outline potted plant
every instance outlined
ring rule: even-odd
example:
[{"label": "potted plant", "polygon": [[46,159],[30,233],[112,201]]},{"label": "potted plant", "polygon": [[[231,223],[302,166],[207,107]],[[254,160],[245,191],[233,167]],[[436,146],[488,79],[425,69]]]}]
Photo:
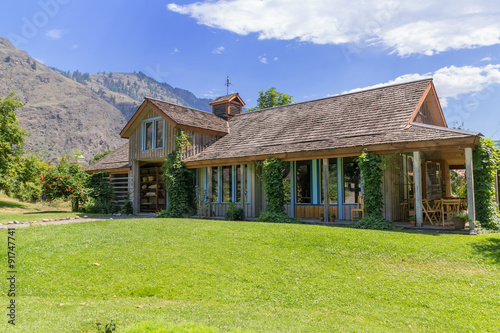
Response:
[{"label": "potted plant", "polygon": [[410,218],[410,222],[412,227],[416,227],[416,218],[415,216],[411,216]]},{"label": "potted plant", "polygon": [[454,215],[451,220],[453,222],[455,230],[456,229],[464,229],[465,227],[465,223],[470,221],[467,213],[462,212]]},{"label": "potted plant", "polygon": [[320,222],[324,222],[324,215],[322,212],[320,215]]},{"label": "potted plant", "polygon": [[333,212],[332,213],[330,217],[330,222],[333,222],[331,223],[335,222],[336,214],[337,213]]},{"label": "potted plant", "polygon": [[212,210],[211,215],[213,217],[217,216],[216,215],[214,210]]}]

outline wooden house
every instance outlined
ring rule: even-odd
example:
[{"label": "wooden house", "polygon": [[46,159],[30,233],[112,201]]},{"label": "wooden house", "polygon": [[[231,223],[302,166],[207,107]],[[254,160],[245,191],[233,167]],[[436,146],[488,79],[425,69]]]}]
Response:
[{"label": "wooden house", "polygon": [[[390,155],[390,162],[383,172],[384,215],[387,219],[397,221],[406,217],[404,202],[414,199],[417,222],[422,223],[422,199],[451,197],[450,169],[467,169],[468,183],[472,184],[472,150],[477,145],[480,133],[448,128],[431,78],[413,82],[394,85],[246,113],[241,113],[244,103],[237,93],[220,97],[211,102],[213,112],[209,113],[182,106],[147,98],[121,132],[121,136],[130,142],[89,167],[89,172],[107,171],[113,175],[127,175],[129,193],[136,213],[156,211],[166,207],[167,201],[160,169],[166,157],[174,148],[175,129],[183,129],[188,135],[192,146],[183,154],[186,167],[196,170],[196,184],[206,195],[209,215],[224,216],[230,201],[243,206],[246,217],[257,217],[266,206],[266,198],[258,168],[254,162],[275,157],[287,162],[284,185],[287,189],[286,208],[290,217],[315,218],[324,213],[335,211],[339,219],[350,220],[353,207],[357,205],[362,191],[362,179],[354,159],[364,150],[377,154]],[[469,207],[473,207],[473,195],[468,196]]]}]

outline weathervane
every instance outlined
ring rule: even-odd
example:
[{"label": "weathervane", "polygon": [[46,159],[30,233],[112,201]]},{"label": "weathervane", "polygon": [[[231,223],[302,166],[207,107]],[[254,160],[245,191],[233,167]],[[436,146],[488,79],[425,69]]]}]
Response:
[{"label": "weathervane", "polygon": [[227,96],[229,93],[229,87],[231,84],[229,80],[229,76],[227,75],[226,83],[225,84],[227,88]]}]

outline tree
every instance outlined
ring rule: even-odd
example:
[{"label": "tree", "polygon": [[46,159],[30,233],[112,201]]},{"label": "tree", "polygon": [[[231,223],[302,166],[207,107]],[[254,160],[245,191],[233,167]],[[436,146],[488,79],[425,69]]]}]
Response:
[{"label": "tree", "polygon": [[28,135],[25,131],[21,129],[16,115],[15,110],[23,105],[17,98],[16,94],[12,93],[4,98],[0,98],[0,181],[0,189],[4,189],[10,178],[14,177],[16,173],[14,169],[16,159],[21,156],[24,152],[22,149],[24,142],[24,138]]},{"label": "tree", "polygon": [[90,164],[92,164],[96,162],[105,156],[115,150],[111,149],[103,152],[101,152],[96,154],[90,162]]},{"label": "tree", "polygon": [[259,91],[259,97],[257,100],[257,106],[248,110],[250,111],[254,111],[262,109],[294,103],[292,99],[293,96],[286,94],[278,92],[275,87],[272,87],[266,91]]}]

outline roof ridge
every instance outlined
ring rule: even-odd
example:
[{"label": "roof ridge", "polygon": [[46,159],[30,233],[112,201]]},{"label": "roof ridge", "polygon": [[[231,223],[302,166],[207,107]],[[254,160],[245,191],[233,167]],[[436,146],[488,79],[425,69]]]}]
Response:
[{"label": "roof ridge", "polygon": [[479,132],[476,132],[467,130],[450,128],[446,127],[438,126],[434,125],[411,122],[410,125],[413,126],[421,127],[443,131],[451,132],[461,134],[468,134],[476,136],[477,135],[483,135]]},{"label": "roof ridge", "polygon": [[207,114],[217,118],[218,119],[228,122],[227,121],[213,114],[213,113],[201,110],[191,107],[173,103],[161,100],[155,98],[147,97],[145,95],[144,99],[152,100],[155,101],[167,104],[174,106],[180,107],[203,113],[203,114]]},{"label": "roof ridge", "polygon": [[424,81],[431,81],[434,79],[431,77],[426,78],[413,81],[398,83],[383,86],[354,92],[352,92],[325,97],[306,101],[298,102],[291,104],[276,106],[268,108],[247,112],[235,115],[234,117],[236,117],[257,112],[267,111],[289,106],[303,104],[313,102],[341,97],[362,93],[364,93],[375,90],[393,87],[402,85],[413,84]]}]

